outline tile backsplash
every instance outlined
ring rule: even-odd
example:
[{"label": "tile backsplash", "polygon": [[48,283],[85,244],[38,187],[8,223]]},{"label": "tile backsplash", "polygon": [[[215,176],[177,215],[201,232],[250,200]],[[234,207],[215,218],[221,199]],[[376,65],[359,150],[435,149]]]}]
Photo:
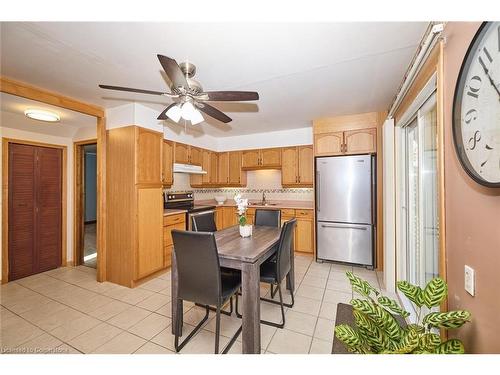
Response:
[{"label": "tile backsplash", "polygon": [[257,170],[257,171],[247,171],[247,187],[243,188],[192,188],[190,185],[190,175],[182,173],[174,173],[174,183],[171,188],[166,190],[170,192],[194,190],[196,200],[203,200],[212,199],[217,195],[223,195],[230,199],[232,199],[236,193],[240,193],[246,198],[254,200],[262,198],[262,193],[266,192],[266,199],[271,200],[299,200],[312,201],[314,196],[313,188],[283,188],[281,184],[281,171],[277,170]]}]

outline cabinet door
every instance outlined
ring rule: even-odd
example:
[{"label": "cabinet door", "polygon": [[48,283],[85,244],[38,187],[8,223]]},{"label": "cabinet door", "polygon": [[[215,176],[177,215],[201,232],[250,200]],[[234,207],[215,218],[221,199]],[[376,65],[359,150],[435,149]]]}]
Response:
[{"label": "cabinet door", "polygon": [[350,154],[367,153],[376,153],[376,128],[371,128],[369,129],[364,129],[348,131],[344,133],[346,148],[346,153]]},{"label": "cabinet door", "polygon": [[261,156],[260,165],[263,167],[277,167],[277,168],[281,167],[281,149],[279,148],[274,148],[272,149],[262,149],[261,152]]},{"label": "cabinet door", "polygon": [[282,185],[294,185],[298,183],[298,177],[297,170],[298,166],[297,153],[297,147],[287,147],[282,149]]},{"label": "cabinet door", "polygon": [[313,221],[309,219],[305,219],[297,218],[296,234],[295,243],[295,251],[311,253],[313,252]]},{"label": "cabinet door", "polygon": [[236,209],[233,207],[224,207],[222,208],[223,212],[223,228],[226,228],[237,224],[238,220],[236,212]]},{"label": "cabinet door", "polygon": [[246,150],[242,152],[242,168],[257,168],[260,164],[260,154],[259,150]]},{"label": "cabinet door", "polygon": [[215,152],[210,152],[210,176],[209,181],[211,185],[217,184],[218,180],[218,154]]},{"label": "cabinet door", "polygon": [[137,232],[138,236],[137,240],[136,259],[136,280],[149,275],[163,268],[164,260],[163,237],[163,200],[162,187],[159,188],[141,188],[137,190],[137,223],[138,227]]},{"label": "cabinet door", "polygon": [[215,214],[215,218],[217,230],[220,230],[224,228],[223,211],[223,207],[217,207],[216,210]]},{"label": "cabinet door", "polygon": [[189,164],[201,166],[202,164],[203,159],[202,156],[202,149],[192,146],[190,146],[190,153]]},{"label": "cabinet door", "polygon": [[188,164],[189,164],[189,146],[181,143],[175,143],[175,163]]},{"label": "cabinet door", "polygon": [[162,150],[163,134],[138,127],[136,127],[136,134],[136,183],[141,184],[162,184]]},{"label": "cabinet door", "polygon": [[233,185],[237,185],[241,184],[241,170],[242,152],[238,151],[234,152],[229,152],[229,183]]},{"label": "cabinet door", "polygon": [[174,147],[172,142],[163,140],[162,149],[162,156],[163,154],[162,162],[162,166],[163,174],[162,172],[163,181],[163,185],[170,186],[173,184],[173,157]]},{"label": "cabinet door", "polygon": [[302,185],[313,185],[313,150],[312,146],[298,146],[298,182]]},{"label": "cabinet door", "polygon": [[207,172],[207,174],[199,175],[202,176],[202,185],[206,185],[210,184],[211,176],[212,172],[211,167],[211,154],[213,153],[207,150],[203,150],[202,153],[202,169]]},{"label": "cabinet door", "polygon": [[223,152],[218,155],[218,174],[217,178],[218,184],[222,185],[223,186],[227,185],[229,182],[229,153],[227,152]]},{"label": "cabinet door", "polygon": [[314,136],[315,140],[315,156],[321,156],[338,155],[342,154],[342,146],[344,142],[344,132],[332,132],[334,133],[317,134]]}]

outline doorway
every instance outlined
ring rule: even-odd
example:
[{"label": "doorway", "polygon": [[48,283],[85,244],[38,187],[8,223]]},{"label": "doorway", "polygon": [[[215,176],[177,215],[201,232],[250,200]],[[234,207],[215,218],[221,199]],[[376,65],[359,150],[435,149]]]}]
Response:
[{"label": "doorway", "polygon": [[83,265],[88,267],[97,268],[97,166],[97,144],[95,139],[74,143],[75,159],[75,257],[75,265]]},{"label": "doorway", "polygon": [[5,155],[7,160],[4,160],[4,177],[6,184],[4,191],[4,201],[7,208],[4,212],[4,224],[8,223],[6,233],[7,257],[3,272],[6,281],[11,281],[56,268],[62,265],[65,261],[64,251],[65,227],[64,181],[65,149],[60,146],[54,146],[21,141],[8,140],[4,139]]}]

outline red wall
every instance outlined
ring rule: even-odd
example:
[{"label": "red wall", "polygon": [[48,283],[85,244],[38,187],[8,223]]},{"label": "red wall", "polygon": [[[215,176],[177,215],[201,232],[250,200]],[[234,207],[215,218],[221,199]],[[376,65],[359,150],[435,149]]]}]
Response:
[{"label": "red wall", "polygon": [[[466,309],[472,312],[472,322],[457,330],[451,332],[450,336],[462,339],[468,353],[500,353],[500,188],[486,188],[474,182],[462,168],[454,150],[452,130],[452,111],[454,90],[461,65],[468,47],[481,23],[450,22],[445,29],[446,42],[444,50],[444,97],[445,131],[445,187],[447,276],[449,287],[449,309]],[[467,264],[476,270],[476,294],[473,298],[464,289],[464,267]]]}]

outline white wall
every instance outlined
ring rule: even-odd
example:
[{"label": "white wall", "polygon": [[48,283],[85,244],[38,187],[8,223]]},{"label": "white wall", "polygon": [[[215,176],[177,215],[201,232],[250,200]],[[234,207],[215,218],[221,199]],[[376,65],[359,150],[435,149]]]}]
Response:
[{"label": "white wall", "polygon": [[[66,188],[67,194],[67,210],[66,214],[67,218],[67,260],[69,261],[73,259],[73,142],[72,138],[64,137],[60,137],[24,131],[22,130],[4,127],[0,127],[1,137],[24,140],[60,145],[67,146],[67,168],[66,172],[67,178],[67,184]],[[1,196],[0,198],[0,211],[3,203]],[[0,237],[2,232],[1,227],[2,223],[0,223]],[[0,269],[1,267],[1,258],[0,260]],[[0,155],[2,155],[1,150],[0,151]]]}]

